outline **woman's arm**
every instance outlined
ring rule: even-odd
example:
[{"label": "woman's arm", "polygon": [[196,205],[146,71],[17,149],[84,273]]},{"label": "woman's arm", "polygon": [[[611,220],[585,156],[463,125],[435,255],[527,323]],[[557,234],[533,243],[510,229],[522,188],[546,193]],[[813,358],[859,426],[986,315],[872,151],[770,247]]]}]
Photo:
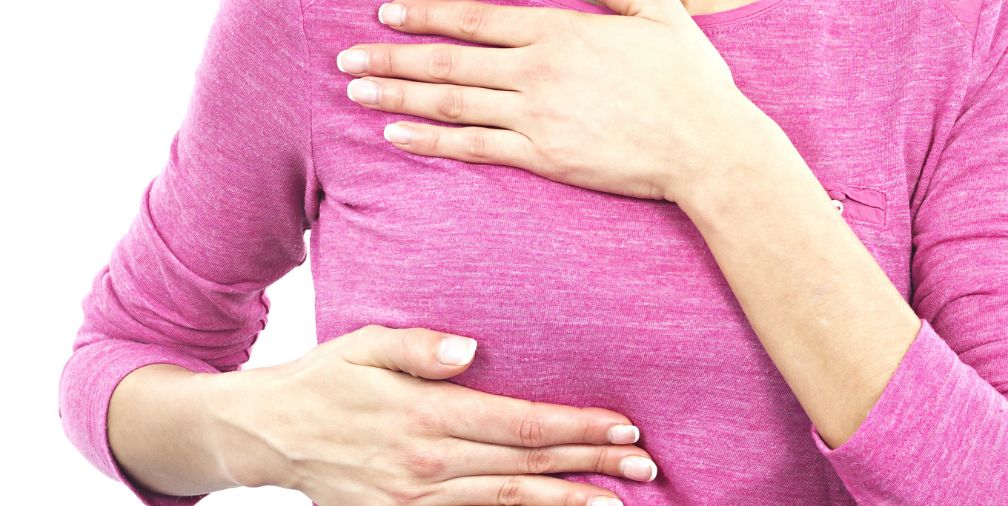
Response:
[{"label": "woman's arm", "polygon": [[759,162],[758,177],[718,180],[718,187],[699,192],[696,200],[681,203],[703,234],[760,339],[812,420],[811,434],[820,452],[828,459],[852,495],[863,504],[1003,504],[1008,502],[1008,175],[1008,8],[1001,2],[989,2],[984,9],[976,46],[975,80],[966,93],[966,102],[947,138],[938,139],[912,195],[912,296],[908,306],[816,186],[795,156],[772,156]]},{"label": "woman's arm", "polygon": [[[229,375],[198,373],[171,363],[160,363],[140,367],[126,375],[114,390],[108,407],[108,438],[118,463],[138,486],[151,491],[172,491],[176,494],[196,496],[212,491],[244,485],[242,476],[234,476],[209,440],[213,431],[210,407],[221,403],[228,391],[224,387]],[[243,376],[258,371],[240,372]]]},{"label": "woman's arm", "polygon": [[737,181],[719,180],[717,190],[680,203],[704,237],[757,335],[812,421],[812,435],[821,453],[828,458],[852,495],[864,504],[999,504],[1008,501],[1008,313],[1008,74],[1002,69],[964,116],[929,177],[921,181],[914,209],[913,307],[906,303],[867,250],[846,225],[799,160],[788,157],[769,159],[755,177]]},{"label": "woman's arm", "polygon": [[783,141],[779,150],[767,149],[770,143],[762,143],[763,150],[749,159],[753,166],[734,166],[709,187],[697,186],[678,202],[703,236],[758,337],[825,441],[835,447],[849,439],[875,402],[921,326],[921,321],[834,207],[818,180],[793,148]]},{"label": "woman's arm", "polygon": [[[194,504],[200,497],[177,498],[155,493],[141,483],[177,490],[211,490],[229,483],[206,452],[196,409],[200,402],[190,372],[212,373],[237,370],[248,358],[249,350],[265,324],[269,305],[264,288],[307,259],[303,235],[313,217],[317,189],[310,150],[310,117],[307,88],[307,55],[298,0],[270,3],[251,0],[225,0],[216,16],[198,72],[189,111],[171,146],[166,167],[144,190],[138,215],[97,276],[83,304],[84,320],[60,380],[60,416],[69,439],[98,469],[128,485],[146,504]],[[129,374],[121,392],[115,387]],[[115,390],[115,409],[108,409]],[[144,367],[161,363],[177,367]]]}]

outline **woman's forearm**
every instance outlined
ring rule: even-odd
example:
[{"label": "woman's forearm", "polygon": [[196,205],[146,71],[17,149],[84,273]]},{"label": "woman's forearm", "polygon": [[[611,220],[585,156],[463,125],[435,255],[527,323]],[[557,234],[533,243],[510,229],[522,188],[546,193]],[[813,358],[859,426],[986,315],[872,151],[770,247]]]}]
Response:
[{"label": "woman's forearm", "polygon": [[211,443],[212,437],[208,413],[208,406],[230,375],[246,373],[202,374],[172,364],[151,364],[137,369],[126,376],[117,386],[110,401],[108,420],[109,442],[116,459],[127,474],[140,485],[154,491],[170,495],[185,496],[207,493],[240,485],[226,470]]},{"label": "woman's forearm", "polygon": [[678,202],[702,234],[759,339],[808,414],[823,440],[834,449],[852,436],[879,397],[921,326],[920,320],[832,204],[824,189],[781,131],[764,136],[772,141],[755,143],[746,165],[731,166],[692,191],[691,197]]}]

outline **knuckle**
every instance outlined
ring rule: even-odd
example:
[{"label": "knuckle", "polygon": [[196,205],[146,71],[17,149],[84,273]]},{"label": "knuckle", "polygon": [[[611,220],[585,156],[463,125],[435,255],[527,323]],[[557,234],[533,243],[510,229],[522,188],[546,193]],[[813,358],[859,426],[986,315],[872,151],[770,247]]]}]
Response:
[{"label": "knuckle", "polygon": [[429,132],[425,137],[426,148],[427,152],[431,153],[435,153],[439,152],[440,145],[441,139],[441,134],[438,130],[434,129]]},{"label": "knuckle", "polygon": [[546,162],[544,170],[549,174],[559,177],[567,176],[571,172],[576,161],[577,153],[571,150],[567,144],[561,141],[553,139],[547,139],[539,147],[539,154]]},{"label": "knuckle", "polygon": [[470,156],[476,158],[486,158],[488,153],[487,148],[487,141],[484,133],[474,132],[468,136],[467,151]]},{"label": "knuckle", "polygon": [[581,491],[573,490],[566,490],[563,494],[560,500],[560,506],[580,506],[586,504],[588,500],[587,494]]},{"label": "knuckle", "polygon": [[646,198],[653,200],[659,200],[663,199],[667,197],[666,191],[667,190],[657,183],[652,181],[647,184],[647,188],[645,191]]},{"label": "knuckle", "polygon": [[443,95],[438,102],[437,107],[437,111],[446,118],[454,120],[459,119],[462,115],[464,107],[462,89],[459,87],[450,87]]},{"label": "knuckle", "polygon": [[580,432],[580,442],[586,442],[590,441],[592,431],[594,424],[588,416],[583,416],[581,423]]},{"label": "knuckle", "polygon": [[390,48],[379,46],[372,50],[369,60],[369,66],[373,66],[373,71],[378,74],[394,74],[394,55]]},{"label": "knuckle", "polygon": [[496,505],[505,506],[513,506],[522,504],[522,498],[523,490],[521,478],[517,476],[511,476],[503,482],[498,492]]},{"label": "knuckle", "polygon": [[537,81],[539,82],[552,80],[555,76],[556,72],[555,64],[547,60],[540,60],[522,65],[522,72],[525,78],[531,81]]},{"label": "knuckle", "polygon": [[404,86],[394,85],[385,82],[381,87],[381,100],[384,102],[385,106],[400,111],[405,110],[407,106],[407,98]]},{"label": "knuckle", "polygon": [[422,341],[423,334],[422,329],[414,328],[408,328],[400,332],[398,341],[399,345],[399,354],[403,361],[407,371],[416,376],[416,363],[415,358],[420,345]]},{"label": "knuckle", "polygon": [[432,51],[429,66],[429,74],[436,79],[445,80],[449,80],[453,75],[459,55],[458,50],[455,46],[448,45],[437,47]]},{"label": "knuckle", "polygon": [[590,469],[596,473],[600,473],[604,472],[605,463],[607,462],[609,453],[609,449],[605,447],[601,447],[595,453],[592,460]]},{"label": "knuckle", "polygon": [[549,173],[552,177],[559,181],[567,181],[578,172],[573,169],[568,160],[564,160],[563,162],[554,164]]},{"label": "knuckle", "polygon": [[415,21],[419,28],[427,30],[431,28],[433,24],[431,8],[420,4],[410,6],[406,11],[409,19]]},{"label": "knuckle", "polygon": [[565,170],[564,165],[567,161],[563,149],[553,145],[546,145],[538,147],[539,155],[544,162],[541,169],[544,173],[556,176],[562,176]]},{"label": "knuckle", "polygon": [[540,474],[550,472],[555,468],[557,462],[557,458],[554,450],[550,447],[541,447],[531,449],[526,452],[525,463],[525,467],[528,474]]},{"label": "knuckle", "polygon": [[564,121],[563,112],[552,100],[538,100],[529,102],[526,110],[526,114],[537,121]]},{"label": "knuckle", "polygon": [[532,410],[521,418],[519,429],[519,439],[523,446],[534,447],[540,446],[545,440],[543,422],[541,416]]},{"label": "knuckle", "polygon": [[459,20],[459,24],[458,28],[461,33],[469,37],[475,36],[480,30],[486,17],[486,12],[484,7],[477,3],[473,3],[466,6]]},{"label": "knuckle", "polygon": [[447,468],[447,463],[445,458],[429,449],[424,449],[414,448],[407,451],[404,457],[404,463],[407,469],[414,477],[422,479],[432,479],[441,476]]},{"label": "knuckle", "polygon": [[573,170],[569,164],[568,160],[553,156],[549,158],[552,160],[544,165],[541,172],[546,178],[559,182],[567,182],[572,180],[578,171]]},{"label": "knuckle", "polygon": [[440,414],[430,409],[423,407],[414,407],[409,410],[407,414],[408,417],[407,424],[412,430],[421,434],[446,434],[446,422]]}]

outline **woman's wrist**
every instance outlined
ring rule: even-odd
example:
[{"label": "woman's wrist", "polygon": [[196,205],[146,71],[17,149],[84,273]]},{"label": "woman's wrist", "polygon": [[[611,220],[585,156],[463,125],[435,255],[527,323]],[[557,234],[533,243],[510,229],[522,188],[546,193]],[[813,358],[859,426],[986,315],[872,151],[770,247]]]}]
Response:
[{"label": "woman's wrist", "polygon": [[205,434],[209,449],[215,457],[222,474],[228,478],[234,486],[250,487],[273,486],[291,489],[296,488],[291,475],[288,457],[272,447],[263,435],[262,424],[268,422],[264,412],[270,404],[271,391],[278,383],[280,365],[241,371],[195,375],[192,379],[197,383],[202,409],[200,433]]},{"label": "woman's wrist", "polygon": [[721,150],[712,150],[712,156],[704,167],[697,168],[695,178],[681,188],[669,188],[665,198],[676,203],[698,227],[713,226],[743,209],[778,194],[793,194],[821,188],[815,176],[780,126],[754,105],[740,111],[732,129],[726,131],[727,137]]}]

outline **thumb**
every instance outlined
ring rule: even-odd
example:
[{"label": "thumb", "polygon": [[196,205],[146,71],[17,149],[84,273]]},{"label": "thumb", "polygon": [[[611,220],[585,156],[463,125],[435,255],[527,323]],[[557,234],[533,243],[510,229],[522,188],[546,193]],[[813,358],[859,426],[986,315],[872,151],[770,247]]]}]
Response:
[{"label": "thumb", "polygon": [[443,379],[458,375],[467,369],[473,360],[477,344],[476,340],[470,338],[418,327],[402,329],[389,328],[379,325],[368,325],[337,339],[341,344],[343,358],[352,363],[408,373],[416,377],[431,379]]},{"label": "thumb", "polygon": [[621,15],[627,16],[640,17],[664,23],[673,19],[677,16],[681,16],[686,15],[686,10],[682,0],[593,0],[594,2],[605,6],[614,12]]}]

